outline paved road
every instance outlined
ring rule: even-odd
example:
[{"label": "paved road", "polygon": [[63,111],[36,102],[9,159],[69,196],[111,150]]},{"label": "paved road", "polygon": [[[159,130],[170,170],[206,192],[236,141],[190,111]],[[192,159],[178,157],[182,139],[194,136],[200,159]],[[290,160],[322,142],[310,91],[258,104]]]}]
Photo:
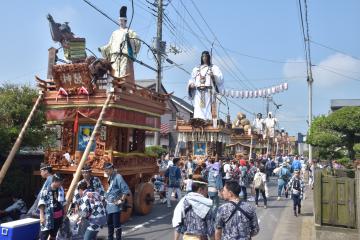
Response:
[{"label": "paved road", "polygon": [[[123,226],[124,235],[124,239],[135,240],[168,240],[173,238],[173,229],[171,225],[172,214],[173,208],[167,208],[166,204],[156,203],[150,215],[144,216],[138,216],[134,215],[128,223]],[[257,240],[265,240],[271,239],[275,232],[279,220],[284,210],[285,209],[290,207],[290,200],[284,199],[278,201],[276,200],[277,194],[277,180],[273,177],[269,183],[269,187],[270,197],[268,201],[268,208],[264,210],[262,201],[259,202],[260,207],[257,208],[257,213],[261,231],[254,239]],[[106,236],[106,229],[103,229],[98,236]],[[175,206],[174,202],[173,206]]]}]

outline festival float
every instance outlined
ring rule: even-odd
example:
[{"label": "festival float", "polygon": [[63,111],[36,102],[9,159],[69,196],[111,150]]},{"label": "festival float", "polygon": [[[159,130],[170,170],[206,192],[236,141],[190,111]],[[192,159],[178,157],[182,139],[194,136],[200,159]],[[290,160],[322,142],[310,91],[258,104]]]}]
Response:
[{"label": "festival float", "polygon": [[168,96],[139,86],[135,84],[133,62],[137,60],[133,57],[140,50],[140,44],[134,31],[122,28],[125,35],[122,48],[123,52],[114,61],[111,50],[111,43],[99,49],[105,59],[86,56],[86,42],[84,38],[75,37],[67,23],[63,24],[56,23],[49,14],[48,18],[53,40],[60,43],[64,53],[65,61],[59,65],[58,50],[54,48],[49,49],[48,77],[44,80],[36,77],[37,82],[42,91],[42,103],[45,108],[47,127],[52,129],[57,133],[58,147],[46,150],[44,161],[52,166],[54,171],[65,175],[64,189],[68,190],[67,199],[71,199],[74,188],[80,177],[80,170],[85,163],[91,167],[93,175],[100,177],[106,190],[108,184],[103,171],[103,163],[110,162],[125,179],[131,190],[132,194],[128,195],[125,206],[121,214],[121,222],[125,221],[130,217],[133,208],[138,214],[148,214],[151,210],[154,199],[153,185],[148,181],[159,171],[155,156],[145,154],[145,131],[159,131],[160,116],[164,113]]},{"label": "festival float", "polygon": [[260,125],[261,129],[256,127],[256,118],[252,126],[244,113],[239,112],[236,117],[232,124],[232,127],[230,139],[231,145],[230,143],[227,147],[229,154],[233,155],[239,158],[249,159],[254,158],[254,153],[262,153],[266,150],[266,146],[264,146],[264,141],[262,133],[262,125]]},{"label": "festival float", "polygon": [[175,153],[183,159],[189,157],[197,161],[199,165],[206,158],[220,158],[224,157],[226,144],[230,142],[231,125],[229,120],[225,121],[218,118],[218,110],[221,99],[219,94],[223,85],[223,77],[219,68],[211,63],[211,57],[209,52],[203,51],[201,58],[201,64],[193,69],[188,85],[189,98],[193,101],[194,111],[194,117],[188,121],[179,119],[176,120],[176,130],[178,134],[178,141]]}]

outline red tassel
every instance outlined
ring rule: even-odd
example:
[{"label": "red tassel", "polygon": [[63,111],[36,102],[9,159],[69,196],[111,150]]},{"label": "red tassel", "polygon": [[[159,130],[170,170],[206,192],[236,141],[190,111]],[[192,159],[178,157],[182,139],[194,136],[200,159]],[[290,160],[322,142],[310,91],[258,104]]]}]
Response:
[{"label": "red tassel", "polygon": [[78,130],[78,123],[79,119],[78,116],[78,112],[76,112],[75,120],[74,121],[74,125],[73,130],[74,128],[74,134],[77,134]]}]

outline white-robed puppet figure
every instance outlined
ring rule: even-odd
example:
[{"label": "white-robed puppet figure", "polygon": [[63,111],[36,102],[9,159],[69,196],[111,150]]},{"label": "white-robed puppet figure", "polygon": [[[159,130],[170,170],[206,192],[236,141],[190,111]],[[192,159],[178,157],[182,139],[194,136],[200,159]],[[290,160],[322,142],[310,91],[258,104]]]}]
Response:
[{"label": "white-robed puppet figure", "polygon": [[127,7],[123,5],[120,10],[120,16],[119,20],[120,24],[120,28],[114,31],[112,34],[108,44],[104,46],[99,48],[103,57],[110,61],[114,70],[113,75],[118,78],[123,77],[126,75],[129,58],[135,58],[137,53],[140,51],[140,47],[141,45],[137,35],[135,31],[127,28],[127,19],[126,15]]},{"label": "white-robed puppet figure", "polygon": [[271,138],[275,137],[275,128],[277,124],[277,119],[273,117],[271,111],[270,113],[269,111],[268,116],[265,120],[266,132],[265,131],[266,137],[270,137]]},{"label": "white-robed puppet figure", "polygon": [[190,98],[193,99],[194,109],[194,118],[200,118],[206,120],[210,120],[216,118],[216,109],[217,101],[216,97],[218,93],[222,90],[223,86],[223,76],[218,66],[211,64],[211,57],[208,51],[204,51],[201,56],[201,65],[193,69],[188,85],[188,90]]},{"label": "white-robed puppet figure", "polygon": [[262,114],[260,113],[259,112],[253,122],[253,126],[258,134],[263,134],[264,126],[265,122],[264,124],[264,119],[262,118]]}]

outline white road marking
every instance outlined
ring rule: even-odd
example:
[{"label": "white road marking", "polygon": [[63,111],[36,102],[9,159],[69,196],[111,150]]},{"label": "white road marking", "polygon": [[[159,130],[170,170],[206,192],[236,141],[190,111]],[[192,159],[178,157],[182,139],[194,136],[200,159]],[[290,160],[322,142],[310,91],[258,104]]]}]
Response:
[{"label": "white road marking", "polygon": [[147,225],[148,225],[157,221],[165,218],[173,214],[172,213],[171,211],[170,213],[164,214],[166,215],[159,216],[154,219],[152,219],[141,224],[137,225],[132,228],[128,230],[123,232],[123,235],[126,235],[134,232],[146,226]]}]

